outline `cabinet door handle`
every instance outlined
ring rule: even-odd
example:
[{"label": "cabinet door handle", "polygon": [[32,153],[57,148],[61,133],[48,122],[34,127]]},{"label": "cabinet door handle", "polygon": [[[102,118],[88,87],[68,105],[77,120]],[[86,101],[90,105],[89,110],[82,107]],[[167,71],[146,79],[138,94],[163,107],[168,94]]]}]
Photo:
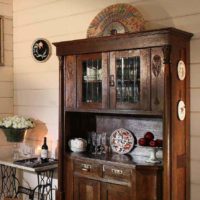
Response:
[{"label": "cabinet door handle", "polygon": [[111,87],[114,87],[115,86],[114,75],[110,75],[110,78],[109,83]]},{"label": "cabinet door handle", "polygon": [[123,173],[123,171],[121,170],[115,169],[111,169],[112,173],[118,175],[124,174]]},{"label": "cabinet door handle", "polygon": [[83,168],[80,170],[88,172],[89,170],[90,172],[90,169],[84,168]]},{"label": "cabinet door handle", "polygon": [[89,170],[93,167],[91,165],[87,164],[81,164],[81,170],[84,171],[88,171],[86,172],[91,171]]}]

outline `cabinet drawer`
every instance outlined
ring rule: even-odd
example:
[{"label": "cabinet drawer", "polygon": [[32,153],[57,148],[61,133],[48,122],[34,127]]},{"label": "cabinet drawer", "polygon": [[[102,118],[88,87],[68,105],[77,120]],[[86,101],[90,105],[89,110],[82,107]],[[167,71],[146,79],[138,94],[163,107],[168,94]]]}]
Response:
[{"label": "cabinet drawer", "polygon": [[121,167],[115,166],[104,165],[103,168],[103,177],[107,179],[111,179],[121,181],[130,181],[131,179],[132,170],[130,169],[125,168]]},{"label": "cabinet drawer", "polygon": [[74,172],[77,172],[83,175],[89,175],[98,177],[102,177],[102,165],[98,164],[96,164],[88,162],[75,160],[74,163]]}]

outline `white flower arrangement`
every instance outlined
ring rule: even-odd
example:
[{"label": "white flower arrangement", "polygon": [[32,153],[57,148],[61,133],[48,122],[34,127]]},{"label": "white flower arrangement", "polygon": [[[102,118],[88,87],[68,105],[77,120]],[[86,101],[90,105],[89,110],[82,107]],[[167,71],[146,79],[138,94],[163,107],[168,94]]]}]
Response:
[{"label": "white flower arrangement", "polygon": [[7,117],[0,119],[0,128],[7,128],[20,129],[24,129],[33,128],[34,126],[34,124],[32,120],[28,118],[28,119],[24,117],[20,116],[19,116],[15,115],[17,116]]}]

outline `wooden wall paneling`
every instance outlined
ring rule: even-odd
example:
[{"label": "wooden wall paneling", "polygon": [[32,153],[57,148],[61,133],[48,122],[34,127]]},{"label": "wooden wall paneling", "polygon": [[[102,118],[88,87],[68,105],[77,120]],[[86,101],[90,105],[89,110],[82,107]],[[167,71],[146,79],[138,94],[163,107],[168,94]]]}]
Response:
[{"label": "wooden wall paneling", "polygon": [[65,195],[65,199],[69,200],[73,200],[74,198],[74,192],[73,194],[74,186],[74,182],[73,173],[69,173],[67,172],[73,171],[73,160],[66,156],[64,158],[65,165],[63,177],[64,179],[64,187]]},{"label": "wooden wall paneling", "polygon": [[163,56],[162,47],[157,47],[159,48],[152,48],[151,51],[151,90],[151,110],[156,111],[163,111],[164,101],[163,103],[164,99],[163,97],[164,95],[164,89],[163,91],[164,85],[164,63]]},{"label": "wooden wall paneling", "polygon": [[74,199],[72,200],[101,200],[100,195],[100,182],[95,180],[90,179],[77,176],[74,176]]},{"label": "wooden wall paneling", "polygon": [[135,137],[138,139],[144,136],[144,135],[147,130],[153,132],[156,138],[162,139],[163,137],[163,128],[162,119],[158,118],[150,118],[152,119],[144,118],[137,118],[133,116],[123,116],[117,115],[119,116],[107,115],[98,115],[96,118],[97,121],[96,126],[96,131],[100,133],[105,132],[109,135],[115,130],[119,128],[125,128],[134,133]]},{"label": "wooden wall paneling", "polygon": [[163,129],[163,150],[164,148],[163,155],[163,200],[171,200],[171,183],[172,179],[171,174],[171,119],[170,121],[171,113],[171,100],[170,102],[171,96],[171,83],[170,68],[170,64],[171,46],[166,45],[168,46],[163,46],[162,51],[163,49],[164,73],[164,100]]},{"label": "wooden wall paneling", "polygon": [[67,143],[68,140],[72,138],[78,137],[82,137],[86,139],[87,139],[87,133],[91,132],[92,131],[96,131],[96,117],[93,113],[73,112],[66,112],[66,116],[65,121],[66,119],[65,137],[65,146],[68,146]]},{"label": "wooden wall paneling", "polygon": [[150,77],[150,49],[141,49],[140,51],[140,55],[141,75],[140,79],[141,83],[141,94],[140,105],[141,103],[140,109],[146,110],[150,110]]},{"label": "wooden wall paneling", "polygon": [[160,183],[160,182],[162,178],[162,174],[161,170],[156,169],[156,167],[148,168],[138,166],[136,172],[136,199],[139,200],[162,200],[162,186]]},{"label": "wooden wall paneling", "polygon": [[76,56],[72,55],[74,56],[69,56],[65,57],[65,90],[65,102],[66,100],[65,107],[68,108],[75,109],[76,107],[76,93],[77,95],[76,86],[76,82],[77,78],[76,77]]},{"label": "wooden wall paneling", "polygon": [[109,107],[109,99],[110,101],[109,96],[109,66],[108,68],[109,62],[109,53],[102,53],[102,108],[104,109],[108,109]]},{"label": "wooden wall paneling", "polygon": [[110,52],[109,57],[110,57],[109,66],[110,66],[109,70],[110,74],[109,75],[113,76],[114,81],[114,85],[109,87],[109,89],[110,93],[109,91],[110,97],[109,95],[110,102],[109,104],[111,109],[115,109],[116,107],[116,98],[112,98],[115,97],[116,97],[116,82],[115,84],[116,76],[115,61],[115,52]]},{"label": "wooden wall paneling", "polygon": [[[173,47],[171,57],[171,65],[170,69],[171,79],[172,84],[171,87],[171,102],[173,102],[171,106],[171,169],[172,183],[171,181],[172,186],[171,193],[171,199],[175,200],[179,198],[186,200],[190,195],[188,194],[189,190],[187,189],[188,185],[188,172],[189,162],[187,152],[188,148],[188,144],[187,140],[189,133],[189,128],[188,130],[189,122],[187,119],[188,111],[187,104],[187,99],[190,93],[187,78],[183,80],[179,80],[177,73],[177,65],[180,60],[182,60],[186,63],[187,62],[186,55],[187,52],[186,49],[188,41],[183,38],[172,37],[173,41]],[[183,100],[186,105],[186,118],[182,121],[178,119],[177,114],[177,105],[179,100]],[[187,76],[191,76],[190,75],[187,71]],[[188,62],[186,66],[187,69]]]},{"label": "wooden wall paneling", "polygon": [[66,42],[63,42],[53,43],[58,47],[56,51],[57,55],[81,54],[82,54],[98,52],[102,52],[120,50],[142,48],[146,48],[152,46],[160,46],[169,44],[169,34],[173,34],[182,37],[186,37],[184,38],[190,37],[191,34],[184,31],[179,30],[175,28],[165,28],[161,29],[155,30],[150,30],[136,33],[128,34],[121,34],[114,36],[103,37],[95,38],[91,38],[87,40],[83,39],[78,40],[68,41],[66,46]]},{"label": "wooden wall paneling", "polygon": [[130,200],[131,198],[131,191],[129,186],[124,186],[115,184],[103,183],[101,185],[101,191],[102,197],[101,195],[101,200]]},{"label": "wooden wall paneling", "polygon": [[[171,109],[172,133],[171,138],[172,158],[171,156],[172,162],[172,175],[173,179],[172,184],[172,199],[174,200],[181,199],[186,200],[186,186],[185,188],[186,180],[186,138],[185,129],[187,125],[186,123],[185,125],[185,120],[181,122],[178,118],[177,113],[177,106],[179,101],[181,100],[185,102],[186,102],[185,84],[185,80],[182,81],[178,80],[177,71],[177,65],[180,59],[186,60],[184,59],[186,58],[181,58],[181,50],[182,50],[178,42],[176,46],[175,44],[172,50],[172,61],[170,70],[171,70],[172,83],[171,92],[171,97],[172,105]],[[182,40],[180,44],[181,44],[185,43]]]},{"label": "wooden wall paneling", "polygon": [[137,183],[136,182],[136,170],[132,170],[132,175],[131,179],[132,177],[131,185],[132,183],[131,195],[133,199],[136,199]]},{"label": "wooden wall paneling", "polygon": [[56,192],[56,196],[58,200],[64,199],[64,186],[63,182],[64,166],[65,166],[64,163],[63,157],[64,159],[65,146],[64,141],[65,143],[64,137],[65,137],[63,133],[65,129],[65,119],[64,98],[64,75],[64,58],[63,56],[59,56],[59,92],[60,90],[59,97],[59,140],[58,157],[59,161],[58,166],[58,189]]},{"label": "wooden wall paneling", "polygon": [[185,131],[186,135],[186,161],[187,159],[186,166],[186,200],[189,200],[190,198],[191,191],[190,190],[190,177],[191,170],[190,163],[191,159],[190,154],[191,156],[190,145],[190,135],[191,137],[190,130],[190,113],[191,115],[190,108],[191,110],[190,103],[190,66],[190,44],[191,43],[187,42],[185,48],[186,51],[184,52],[185,54],[186,74],[186,82],[185,80],[186,86],[186,115],[185,124],[187,124]]}]

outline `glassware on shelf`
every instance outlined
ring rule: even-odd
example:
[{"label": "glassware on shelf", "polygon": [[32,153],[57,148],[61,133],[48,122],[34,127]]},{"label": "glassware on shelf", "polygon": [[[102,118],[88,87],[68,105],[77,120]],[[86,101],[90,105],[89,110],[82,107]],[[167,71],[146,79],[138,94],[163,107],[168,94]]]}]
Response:
[{"label": "glassware on shelf", "polygon": [[101,154],[102,150],[102,139],[101,134],[97,134],[97,152],[95,153],[100,154]]},{"label": "glassware on shelf", "polygon": [[87,60],[82,62],[83,74],[82,82],[82,86],[83,102],[90,103],[101,102],[102,98],[102,72],[101,59],[96,59],[92,60]]},{"label": "glassware on shelf", "polygon": [[13,148],[13,160],[18,160],[20,156],[19,147],[19,143],[14,143]]},{"label": "glassware on shelf", "polygon": [[157,147],[149,147],[150,156],[149,157],[146,161],[146,162],[151,163],[161,163],[161,162],[157,157],[156,152],[160,149]]},{"label": "glassware on shelf", "polygon": [[96,133],[94,130],[93,132],[89,132],[88,135],[88,151],[93,154],[101,154],[106,153],[108,152],[107,139],[107,134],[106,132],[100,133]]},{"label": "glassware on shelf", "polygon": [[92,132],[91,134],[92,142],[92,154],[96,154],[97,152],[97,133],[96,132]]},{"label": "glassware on shelf", "polygon": [[107,134],[108,133],[104,132],[101,134],[102,140],[102,145],[103,149],[102,147],[102,153],[107,153],[108,152],[107,139]]},{"label": "glassware on shelf", "polygon": [[117,102],[121,102],[121,103],[125,102],[130,103],[138,103],[140,99],[140,57],[138,56],[134,56],[136,57],[127,57],[117,58],[116,61],[116,81],[117,85],[116,90],[116,94]]},{"label": "glassware on shelf", "polygon": [[24,144],[22,145],[21,146],[21,153],[23,157],[29,157],[27,158],[33,157],[35,152],[34,153],[34,148],[28,145]]}]

